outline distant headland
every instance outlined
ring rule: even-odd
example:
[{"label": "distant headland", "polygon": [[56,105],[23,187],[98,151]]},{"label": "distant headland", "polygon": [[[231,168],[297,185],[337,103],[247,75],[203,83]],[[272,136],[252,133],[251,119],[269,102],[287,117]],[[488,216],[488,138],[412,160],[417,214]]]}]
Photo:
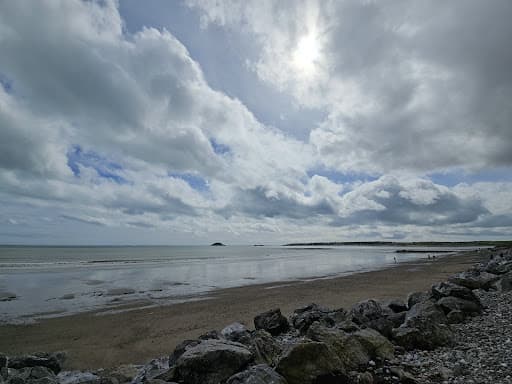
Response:
[{"label": "distant headland", "polygon": [[215,242],[210,245],[212,246],[224,246],[226,245],[220,242]]}]

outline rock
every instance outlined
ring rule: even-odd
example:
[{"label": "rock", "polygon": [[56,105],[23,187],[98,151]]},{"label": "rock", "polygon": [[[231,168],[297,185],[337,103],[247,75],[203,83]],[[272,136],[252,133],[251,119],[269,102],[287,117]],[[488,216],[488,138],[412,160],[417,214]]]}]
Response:
[{"label": "rock", "polygon": [[301,334],[305,334],[310,326],[315,322],[319,322],[326,326],[331,327],[348,321],[348,316],[347,311],[342,308],[336,310],[332,310],[313,303],[303,307],[299,308],[294,311],[291,317],[291,322],[294,328],[298,330]]},{"label": "rock", "polygon": [[136,365],[128,364],[124,364],[114,368],[106,370],[97,374],[102,378],[114,379],[114,382],[122,383],[126,383],[134,381],[141,369],[141,367]]},{"label": "rock", "polygon": [[498,291],[503,292],[507,292],[512,291],[512,272],[505,275],[499,280],[495,283],[495,287]]},{"label": "rock", "polygon": [[407,305],[403,300],[399,299],[395,299],[391,300],[385,305],[389,308],[395,313],[399,313],[404,312],[408,310],[408,306]]},{"label": "rock", "polygon": [[349,383],[354,384],[374,384],[374,380],[372,374],[369,372],[362,372],[364,373],[358,372],[353,371],[349,373]]},{"label": "rock", "polygon": [[5,368],[7,368],[8,358],[6,355],[0,353],[0,369]]},{"label": "rock", "polygon": [[292,345],[289,349],[281,358],[275,370],[285,378],[288,384],[308,384],[344,382],[348,380],[346,373],[342,369],[342,363],[335,353],[324,343],[318,342],[303,342]]},{"label": "rock", "polygon": [[198,337],[199,340],[218,339],[220,339],[220,333],[216,330],[212,330],[203,334]]},{"label": "rock", "polygon": [[462,311],[458,310],[451,310],[446,316],[449,324],[456,324],[461,323],[465,320],[466,316]]},{"label": "rock", "polygon": [[361,344],[367,351],[372,359],[376,359],[379,358],[383,360],[391,360],[394,356],[394,347],[388,339],[378,332],[372,329],[362,329],[362,330],[355,332],[354,335]]},{"label": "rock", "polygon": [[63,354],[55,353],[50,354],[48,353],[36,353],[32,355],[26,355],[15,357],[11,357],[8,362],[8,367],[10,368],[19,369],[29,367],[45,367],[51,370],[56,374],[61,371],[61,366],[63,358]]},{"label": "rock", "polygon": [[429,294],[425,292],[412,292],[414,293],[410,293],[407,297],[407,304],[409,309],[413,307],[414,305],[427,300],[430,298],[430,294]]},{"label": "rock", "polygon": [[400,383],[407,384],[417,384],[418,382],[414,376],[407,372],[402,368],[398,366],[392,366],[390,367],[389,368],[390,374],[398,378],[400,382]]},{"label": "rock", "polygon": [[451,328],[447,325],[448,321],[442,309],[435,305],[432,301],[428,300],[414,305],[407,313],[405,321],[401,326],[393,330],[393,338],[399,345],[407,349],[432,349],[438,346],[448,346],[454,344],[454,337]]},{"label": "rock", "polygon": [[220,242],[215,242],[210,245],[212,246],[224,246],[226,245]]},{"label": "rock", "polygon": [[19,369],[14,369],[9,370],[8,383],[11,384],[58,384],[57,377],[53,371],[48,368],[41,366],[35,366],[31,367],[27,367]]},{"label": "rock", "polygon": [[236,322],[227,326],[221,330],[221,335],[227,340],[238,342],[245,344],[249,342],[251,337],[249,330],[241,323]]},{"label": "rock", "polygon": [[267,365],[259,365],[253,366],[248,369],[233,376],[227,380],[226,384],[287,384],[286,380],[280,375]]},{"label": "rock", "polygon": [[453,310],[458,310],[462,312],[466,315],[476,315],[482,313],[482,306],[478,301],[478,304],[473,301],[466,300],[456,297],[449,296],[451,297],[443,297],[435,303],[440,306],[446,314],[447,314]]},{"label": "rock", "polygon": [[486,265],[485,271],[492,274],[498,275],[505,274],[512,271],[512,261],[501,261],[493,260]]},{"label": "rock", "polygon": [[191,348],[196,346],[202,341],[198,340],[184,340],[184,341],[177,345],[174,350],[172,354],[169,356],[168,363],[169,367],[174,365],[180,356],[183,355],[188,348]]},{"label": "rock", "polygon": [[172,375],[172,379],[179,382],[185,382],[188,384],[217,384],[224,381],[236,373],[244,369],[253,359],[253,355],[243,344],[227,341],[210,339],[202,341],[198,345],[188,348],[179,358],[176,362]]},{"label": "rock", "polygon": [[401,325],[402,325],[405,320],[407,312],[403,311],[405,312],[393,313],[389,315],[388,316],[388,321],[389,319],[392,323],[394,328],[398,327]]},{"label": "rock", "polygon": [[349,313],[349,315],[356,324],[363,325],[367,327],[372,328],[387,336],[390,336],[393,326],[392,321],[388,319],[391,309],[388,313],[376,300],[370,299],[358,303],[353,306]]},{"label": "rock", "polygon": [[268,332],[272,335],[275,336],[288,331],[289,327],[288,321],[281,313],[280,309],[274,309],[257,315],[254,319],[254,325],[257,330],[262,329]]},{"label": "rock", "polygon": [[371,358],[369,352],[361,343],[356,336],[347,333],[342,330],[334,328],[329,328],[317,322],[310,326],[307,335],[311,340],[318,342],[322,342],[329,346],[331,350],[335,352],[346,370],[355,370],[367,366],[367,365]]},{"label": "rock", "polygon": [[491,288],[492,284],[500,278],[498,276],[490,273],[485,272],[471,271],[466,271],[454,275],[449,278],[450,282],[466,287],[470,289],[480,289],[487,290]]},{"label": "rock", "polygon": [[271,366],[275,366],[277,364],[279,357],[282,352],[282,348],[274,338],[267,332],[263,330],[257,330],[251,335],[251,339],[249,344],[251,352],[255,355],[255,362],[262,364],[266,364]]},{"label": "rock", "polygon": [[101,380],[99,376],[89,372],[73,371],[65,371],[67,372],[62,372],[57,376],[59,384],[99,384]]},{"label": "rock", "polygon": [[432,286],[432,296],[437,300],[442,298],[451,296],[470,301],[480,304],[479,300],[472,290],[466,287],[449,282],[442,282]]},{"label": "rock", "polygon": [[145,382],[156,377],[164,372],[168,371],[169,367],[169,357],[162,357],[158,358],[152,360],[140,369],[135,377],[132,381],[133,384],[137,384]]}]

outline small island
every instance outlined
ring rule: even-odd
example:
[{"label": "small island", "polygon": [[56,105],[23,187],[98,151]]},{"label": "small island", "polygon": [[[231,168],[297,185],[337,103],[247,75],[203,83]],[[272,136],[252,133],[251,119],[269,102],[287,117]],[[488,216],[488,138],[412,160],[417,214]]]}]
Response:
[{"label": "small island", "polygon": [[224,246],[226,245],[220,242],[214,242],[216,243],[212,243],[211,246]]}]

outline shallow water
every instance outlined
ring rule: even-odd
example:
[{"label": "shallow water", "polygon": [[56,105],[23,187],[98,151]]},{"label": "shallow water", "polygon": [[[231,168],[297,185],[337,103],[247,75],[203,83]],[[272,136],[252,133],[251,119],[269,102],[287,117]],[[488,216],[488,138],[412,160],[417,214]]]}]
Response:
[{"label": "shallow water", "polygon": [[[415,253],[395,253],[397,248],[361,246],[318,247],[240,246],[215,247],[205,246],[125,247],[16,247],[0,246],[0,298],[16,295],[16,300],[0,301],[0,322],[28,322],[37,318],[57,316],[90,310],[114,307],[135,300],[160,304],[195,299],[199,295],[206,295],[214,289],[234,287],[255,284],[309,279],[343,275],[384,268],[394,264],[394,258],[401,262],[427,258],[427,254]],[[452,247],[444,250],[456,249]]]}]

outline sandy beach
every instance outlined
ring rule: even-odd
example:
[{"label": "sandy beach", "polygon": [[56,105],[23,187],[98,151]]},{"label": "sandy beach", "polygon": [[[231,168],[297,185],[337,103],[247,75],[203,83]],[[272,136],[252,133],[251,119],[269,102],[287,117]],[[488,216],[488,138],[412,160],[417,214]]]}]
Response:
[{"label": "sandy beach", "polygon": [[254,316],[263,311],[279,307],[286,316],[296,308],[312,302],[334,308],[349,307],[356,302],[369,298],[383,299],[392,298],[405,298],[408,293],[429,288],[433,283],[446,279],[449,275],[464,270],[485,257],[485,252],[465,252],[438,258],[434,261],[424,259],[420,261],[405,263],[384,270],[362,273],[341,277],[302,282],[264,284],[215,291],[205,299],[179,304],[135,310],[114,314],[88,313],[44,320],[36,324],[24,325],[5,325],[0,327],[0,351],[10,355],[38,351],[66,351],[68,356],[65,369],[92,369],[112,367],[123,363],[143,363],[152,357],[169,354],[177,344],[185,339],[192,338],[212,329],[220,329],[237,320],[251,327]]}]

